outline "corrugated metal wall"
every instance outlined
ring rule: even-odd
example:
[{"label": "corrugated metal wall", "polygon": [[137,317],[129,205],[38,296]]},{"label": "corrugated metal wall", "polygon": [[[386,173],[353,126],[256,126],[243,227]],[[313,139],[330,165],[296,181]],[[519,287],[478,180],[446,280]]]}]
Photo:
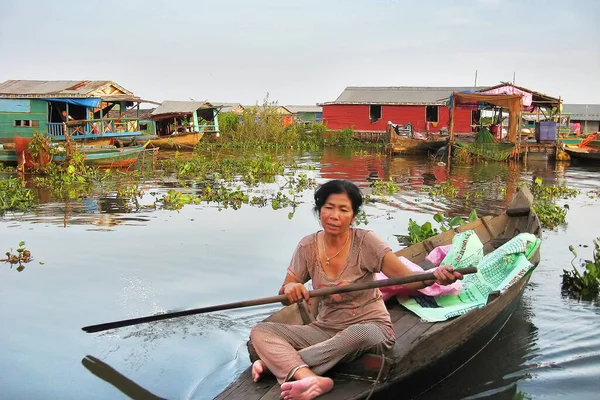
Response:
[{"label": "corrugated metal wall", "polygon": [[[369,105],[344,105],[334,104],[323,106],[323,119],[327,124],[328,128],[334,130],[339,130],[353,126],[355,130],[374,131],[385,131],[388,120],[390,122],[403,124],[412,123],[415,131],[426,131],[425,106],[419,106],[399,105],[395,106],[387,105],[382,106],[381,119],[372,124],[369,117]],[[455,132],[464,133],[470,132],[471,114],[470,110],[460,109],[456,111]],[[438,132],[444,127],[448,128],[449,114],[449,109],[444,106],[439,106],[439,122],[431,126],[430,131],[434,132]]]}]

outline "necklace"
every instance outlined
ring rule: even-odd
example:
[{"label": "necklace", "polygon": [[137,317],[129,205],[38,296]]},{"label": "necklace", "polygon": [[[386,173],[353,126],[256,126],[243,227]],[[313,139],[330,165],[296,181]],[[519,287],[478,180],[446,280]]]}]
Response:
[{"label": "necklace", "polygon": [[345,247],[349,240],[349,236],[350,232],[349,230],[347,236],[345,243],[344,241],[344,244],[337,253],[330,257],[326,255],[326,246],[324,236],[324,232],[323,235],[323,249],[326,260],[326,265],[329,266],[330,264],[330,260],[338,256]]}]

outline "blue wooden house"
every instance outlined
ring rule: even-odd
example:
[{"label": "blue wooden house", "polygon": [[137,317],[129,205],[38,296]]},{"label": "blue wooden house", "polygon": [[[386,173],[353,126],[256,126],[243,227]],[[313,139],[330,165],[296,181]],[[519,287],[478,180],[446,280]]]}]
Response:
[{"label": "blue wooden house", "polygon": [[[10,80],[0,84],[0,142],[9,142],[16,136],[31,137],[36,130],[48,135],[54,140],[65,140],[65,131],[74,139],[95,139],[140,135],[139,108],[140,103],[155,103],[138,98],[131,92],[111,81],[48,81]],[[136,111],[136,115],[132,117],[132,111]]]}]

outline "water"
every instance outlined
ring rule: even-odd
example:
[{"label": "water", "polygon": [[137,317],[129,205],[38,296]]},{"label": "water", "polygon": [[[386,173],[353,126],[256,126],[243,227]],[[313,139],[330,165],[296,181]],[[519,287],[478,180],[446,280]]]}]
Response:
[{"label": "water", "polygon": [[[131,327],[95,334],[82,333],[81,326],[158,313],[268,296],[277,292],[294,248],[301,237],[319,228],[306,192],[292,219],[287,219],[290,211],[245,206],[240,210],[219,210],[217,206],[189,205],[178,211],[144,209],[134,213],[112,196],[92,198],[83,203],[46,203],[28,215],[7,216],[0,221],[0,250],[5,251],[23,239],[35,258],[21,273],[0,263],[0,391],[3,398],[79,398],[98,399],[126,397],[116,388],[93,374],[81,363],[86,354],[95,357],[157,396],[172,399],[211,399],[249,365],[245,344],[251,327],[278,308],[273,305],[208,314]],[[466,215],[475,207],[480,215],[495,214],[505,207],[519,180],[531,181],[536,176],[583,190],[576,199],[569,200],[568,225],[543,234],[542,260],[525,293],[519,309],[493,342],[456,374],[420,397],[424,399],[449,398],[596,398],[600,371],[599,304],[564,298],[560,291],[560,273],[571,264],[569,245],[588,244],[600,234],[600,200],[587,196],[588,191],[600,189],[600,168],[578,165],[558,166],[542,161],[511,165],[492,163],[469,168],[455,168],[447,175],[445,168],[420,158],[392,158],[369,154],[359,155],[328,150],[323,154],[309,154],[296,160],[315,169],[304,171],[316,179],[347,178],[368,189],[367,177],[371,172],[393,180],[403,188],[384,203],[366,205],[370,228],[397,250],[400,246],[393,234],[406,233],[408,217],[422,224],[436,212]],[[461,193],[472,192],[469,202],[451,200],[432,201],[424,190],[449,178]],[[150,192],[168,190],[162,185],[148,181],[141,203],[152,203]],[[580,255],[591,258],[591,248],[579,248]],[[276,183],[260,188],[267,192],[276,189]]]}]

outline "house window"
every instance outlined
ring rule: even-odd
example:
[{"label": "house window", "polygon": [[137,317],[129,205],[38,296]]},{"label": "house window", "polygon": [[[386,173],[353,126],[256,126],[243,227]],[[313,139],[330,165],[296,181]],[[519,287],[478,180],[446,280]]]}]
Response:
[{"label": "house window", "polygon": [[439,107],[437,106],[426,106],[426,121],[435,123],[439,122]]},{"label": "house window", "polygon": [[26,128],[35,127],[39,127],[39,120],[15,120],[14,122],[14,126],[17,127],[28,127]]},{"label": "house window", "polygon": [[142,131],[146,131],[148,128],[148,124],[146,123],[140,123],[140,130]]},{"label": "house window", "polygon": [[381,119],[382,115],[382,109],[381,105],[370,105],[369,112],[369,116],[372,124],[373,123],[374,123],[380,119]]}]

